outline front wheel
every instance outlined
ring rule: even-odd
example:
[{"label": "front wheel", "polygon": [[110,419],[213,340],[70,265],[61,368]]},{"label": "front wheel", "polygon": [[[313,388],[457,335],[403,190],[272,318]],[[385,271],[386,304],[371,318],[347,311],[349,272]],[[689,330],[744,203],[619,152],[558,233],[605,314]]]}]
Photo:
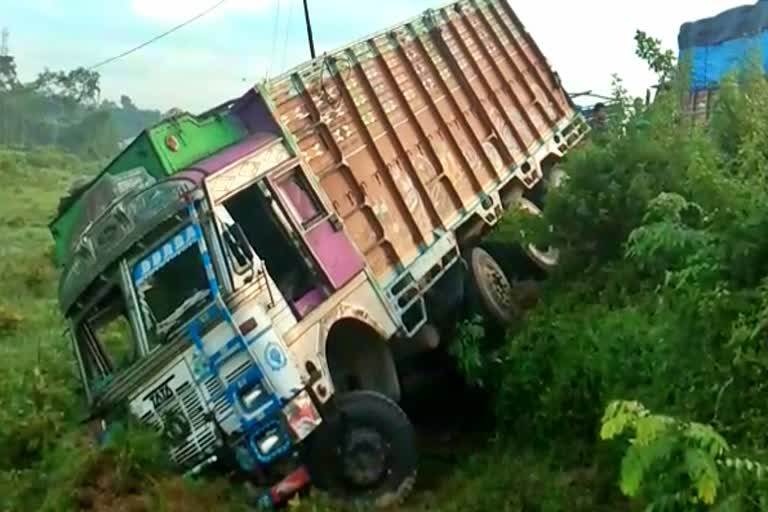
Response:
[{"label": "front wheel", "polygon": [[306,461],[314,485],[330,494],[362,506],[387,507],[399,504],[409,495],[415,482],[417,467],[417,457],[413,427],[405,414],[396,403],[383,395],[369,391],[355,391],[338,395],[318,430],[308,441]]}]

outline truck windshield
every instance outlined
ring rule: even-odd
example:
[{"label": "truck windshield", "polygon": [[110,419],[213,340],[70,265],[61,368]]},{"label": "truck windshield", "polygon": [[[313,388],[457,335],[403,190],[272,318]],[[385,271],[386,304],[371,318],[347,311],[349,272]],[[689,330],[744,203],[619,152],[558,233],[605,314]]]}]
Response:
[{"label": "truck windshield", "polygon": [[172,330],[192,318],[202,304],[208,300],[210,292],[204,266],[197,244],[197,234],[193,227],[187,227],[177,233],[135,265],[133,275],[143,316],[149,331],[157,337],[156,342],[162,342]]}]

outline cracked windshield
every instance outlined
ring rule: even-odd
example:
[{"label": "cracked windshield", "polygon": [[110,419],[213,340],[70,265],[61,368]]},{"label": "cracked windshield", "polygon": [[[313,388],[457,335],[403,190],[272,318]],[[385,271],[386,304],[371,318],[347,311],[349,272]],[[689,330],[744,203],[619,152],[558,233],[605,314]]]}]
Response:
[{"label": "cracked windshield", "polygon": [[[207,278],[197,245],[190,246],[178,253],[170,255],[169,243],[161,248],[162,253],[155,253],[147,259],[137,264],[137,271],[141,270],[145,264],[149,266],[157,261],[155,254],[171,259],[161,262],[161,266],[136,284],[145,320],[156,332],[158,336],[165,337],[171,329],[180,325],[191,317],[190,309],[204,301],[209,295]],[[170,242],[175,243],[176,237]]]},{"label": "cracked windshield", "polygon": [[381,3],[341,0],[2,0],[0,20],[0,512],[243,512],[249,510],[479,512],[768,512],[768,79],[768,0],[629,1],[393,0]]}]

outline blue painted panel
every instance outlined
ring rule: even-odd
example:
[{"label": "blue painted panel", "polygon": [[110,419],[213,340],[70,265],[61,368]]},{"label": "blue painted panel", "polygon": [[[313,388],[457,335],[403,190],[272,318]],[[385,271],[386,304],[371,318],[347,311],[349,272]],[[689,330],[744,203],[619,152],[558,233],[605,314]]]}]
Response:
[{"label": "blue painted panel", "polygon": [[198,241],[198,232],[194,226],[189,226],[175,235],[160,247],[151,253],[135,265],[133,273],[134,280],[136,284],[140,284],[188,248]]}]

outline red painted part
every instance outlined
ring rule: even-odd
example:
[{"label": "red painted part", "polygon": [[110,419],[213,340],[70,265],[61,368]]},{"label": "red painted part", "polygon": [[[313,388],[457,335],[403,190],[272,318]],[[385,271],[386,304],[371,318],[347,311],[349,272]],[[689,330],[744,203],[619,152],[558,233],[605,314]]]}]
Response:
[{"label": "red painted part", "polygon": [[310,483],[310,475],[305,467],[301,466],[287,476],[280,482],[270,489],[270,495],[274,505],[279,505],[291,497]]},{"label": "red painted part", "polygon": [[178,141],[176,137],[172,135],[168,135],[165,139],[165,143],[169,150],[175,153],[178,149]]}]

